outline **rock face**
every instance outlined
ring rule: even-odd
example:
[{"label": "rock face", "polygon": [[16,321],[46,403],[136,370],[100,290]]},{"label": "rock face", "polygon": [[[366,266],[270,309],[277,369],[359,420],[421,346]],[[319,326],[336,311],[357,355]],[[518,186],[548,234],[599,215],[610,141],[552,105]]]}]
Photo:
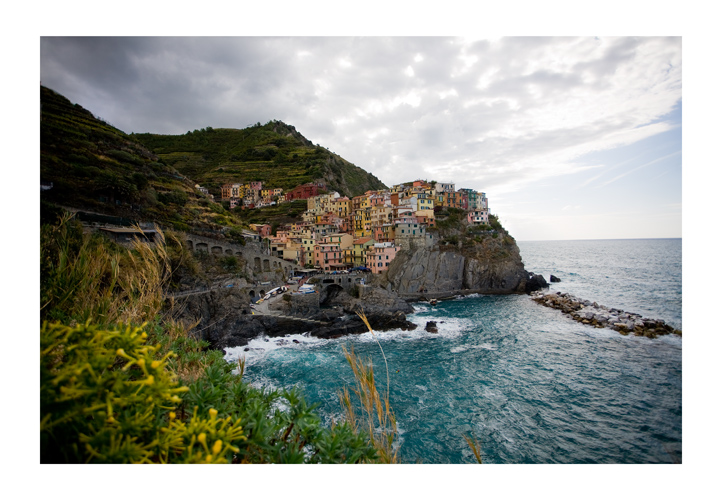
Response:
[{"label": "rock face", "polygon": [[354,298],[344,292],[336,293],[320,305],[313,295],[287,295],[271,305],[271,314],[262,315],[250,308],[248,290],[241,288],[221,288],[205,293],[188,296],[166,305],[176,317],[188,324],[198,324],[191,332],[209,343],[211,348],[217,349],[246,345],[249,340],[260,336],[279,337],[290,334],[307,333],[322,338],[335,338],[343,335],[365,333],[368,329],[355,311],[363,311],[374,330],[402,329],[407,330],[415,329],[416,325],[406,320],[406,314],[414,311],[413,307],[395,294],[383,289],[373,288],[360,299]]},{"label": "rock face", "polygon": [[440,245],[429,248],[424,247],[400,250],[390,266],[387,275],[381,278],[391,285],[391,289],[404,296],[411,297],[420,295],[433,296],[449,295],[471,291],[478,293],[495,293],[499,294],[526,293],[548,286],[544,278],[526,271],[522,262],[518,247],[512,237],[503,236],[498,238],[486,238],[480,242],[454,245]]}]

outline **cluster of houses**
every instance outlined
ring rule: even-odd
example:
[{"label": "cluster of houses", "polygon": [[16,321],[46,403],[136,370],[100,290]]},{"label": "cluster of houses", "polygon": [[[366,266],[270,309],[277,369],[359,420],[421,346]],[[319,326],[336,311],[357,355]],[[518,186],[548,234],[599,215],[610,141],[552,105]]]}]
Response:
[{"label": "cluster of houses", "polygon": [[251,229],[258,232],[260,237],[268,239],[272,255],[326,272],[340,272],[356,268],[365,268],[374,273],[381,273],[386,270],[400,249],[411,244],[427,245],[433,243],[433,235],[426,230],[436,226],[435,211],[444,208],[455,208],[465,210],[468,223],[475,225],[489,224],[488,200],[485,193],[469,189],[455,189],[454,183],[441,183],[418,180],[413,182],[396,185],[390,190],[370,191],[350,199],[335,193],[306,195],[307,207],[301,221],[277,228],[276,234],[272,236],[270,224],[252,225]]},{"label": "cluster of houses", "polygon": [[[246,183],[228,183],[221,186],[221,201],[229,201],[231,210],[238,206],[250,209],[264,207],[300,199],[306,199],[318,195],[320,191],[326,189],[325,183],[319,182],[309,183],[298,186],[291,190],[284,193],[283,188],[273,188],[263,187],[262,181],[253,181]],[[207,189],[196,184],[196,189],[207,195],[209,194]]]}]

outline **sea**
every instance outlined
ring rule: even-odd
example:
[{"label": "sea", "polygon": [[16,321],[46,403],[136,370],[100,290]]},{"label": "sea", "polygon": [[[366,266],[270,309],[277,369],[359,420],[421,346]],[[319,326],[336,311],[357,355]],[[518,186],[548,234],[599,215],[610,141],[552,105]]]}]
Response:
[{"label": "sea", "polygon": [[[528,295],[472,295],[441,301],[436,307],[419,301],[408,319],[418,325],[417,330],[377,332],[326,340],[306,335],[253,339],[248,346],[226,349],[226,360],[246,359],[245,379],[257,387],[280,388],[300,387],[309,402],[318,404],[317,410],[327,425],[344,417],[338,394],[345,387],[352,388],[355,380],[342,352],[345,347],[373,363],[377,386],[384,393],[388,385],[398,429],[397,452],[400,463],[465,464],[477,462],[466,438],[478,441],[483,464],[645,464],[682,462],[682,336],[671,335],[650,339],[580,324],[557,311],[534,303]],[[526,269],[549,278],[553,274],[562,282],[550,284],[550,290],[568,292],[580,298],[661,320],[682,330],[682,239],[640,239],[632,240],[518,241]],[[427,321],[437,322],[438,334],[424,331]]]}]

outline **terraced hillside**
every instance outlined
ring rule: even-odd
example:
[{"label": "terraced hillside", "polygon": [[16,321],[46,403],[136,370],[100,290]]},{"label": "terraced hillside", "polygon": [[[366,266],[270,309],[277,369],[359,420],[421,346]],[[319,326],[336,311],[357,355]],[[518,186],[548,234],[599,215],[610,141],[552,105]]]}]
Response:
[{"label": "terraced hillside", "polygon": [[130,136],[155,152],[163,161],[183,174],[208,188],[212,194],[219,196],[221,184],[236,182],[262,181],[264,187],[290,189],[302,184],[314,181],[324,181],[329,189],[347,196],[355,196],[369,190],[385,189],[385,185],[376,177],[320,146],[314,145],[291,126],[279,121],[271,121],[264,125],[259,124],[243,129],[214,129],[210,127],[180,135],[134,134]]},{"label": "terraced hillside", "polygon": [[[313,180],[324,181],[329,188],[350,196],[385,187],[377,178],[319,146],[315,146],[292,127],[277,121],[242,129],[204,129],[177,136],[152,134],[127,134],[98,118],[91,112],[54,91],[41,86],[41,184],[53,186],[41,194],[41,214],[57,212],[57,205],[139,221],[151,221],[183,231],[224,233],[235,238],[252,222],[283,223],[296,220],[306,205],[301,201],[248,212],[219,202],[221,185],[226,182],[263,181],[265,187],[279,187],[287,190]],[[216,202],[194,188],[197,183],[209,188],[216,197]]]}]

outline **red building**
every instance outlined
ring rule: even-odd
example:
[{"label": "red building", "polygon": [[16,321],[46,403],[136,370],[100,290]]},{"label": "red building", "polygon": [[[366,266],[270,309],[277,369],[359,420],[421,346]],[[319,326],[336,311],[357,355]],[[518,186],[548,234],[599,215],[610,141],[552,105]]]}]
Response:
[{"label": "red building", "polygon": [[298,199],[307,199],[318,195],[319,187],[315,184],[310,183],[298,186],[290,191],[286,193],[286,201],[290,201]]}]

